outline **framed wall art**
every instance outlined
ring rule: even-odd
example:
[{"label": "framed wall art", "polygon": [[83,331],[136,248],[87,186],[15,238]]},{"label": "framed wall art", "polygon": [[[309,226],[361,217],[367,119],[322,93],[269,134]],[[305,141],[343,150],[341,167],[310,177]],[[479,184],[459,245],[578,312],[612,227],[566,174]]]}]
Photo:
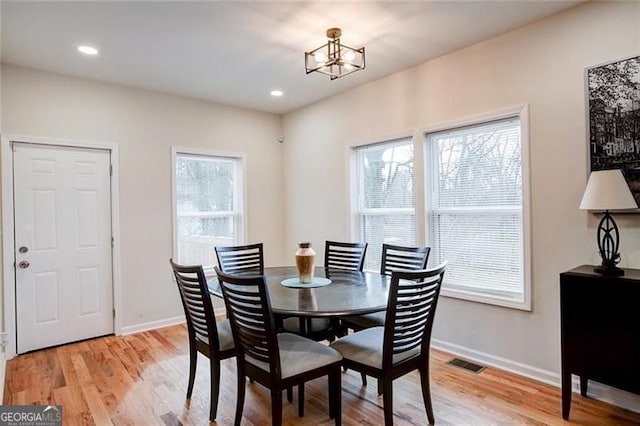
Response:
[{"label": "framed wall art", "polygon": [[633,57],[588,68],[586,72],[586,80],[588,103],[590,166],[591,171],[621,168],[624,173],[630,188],[638,204],[640,205],[640,55]]}]

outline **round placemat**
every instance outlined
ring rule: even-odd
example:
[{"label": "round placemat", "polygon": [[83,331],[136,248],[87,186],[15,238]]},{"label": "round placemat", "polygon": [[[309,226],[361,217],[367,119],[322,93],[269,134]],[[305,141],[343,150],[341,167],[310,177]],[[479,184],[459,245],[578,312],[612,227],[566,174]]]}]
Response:
[{"label": "round placemat", "polygon": [[328,285],[331,283],[331,279],[320,277],[314,277],[311,283],[304,283],[300,282],[298,277],[293,277],[281,281],[281,285],[292,288],[309,288],[320,287]]}]

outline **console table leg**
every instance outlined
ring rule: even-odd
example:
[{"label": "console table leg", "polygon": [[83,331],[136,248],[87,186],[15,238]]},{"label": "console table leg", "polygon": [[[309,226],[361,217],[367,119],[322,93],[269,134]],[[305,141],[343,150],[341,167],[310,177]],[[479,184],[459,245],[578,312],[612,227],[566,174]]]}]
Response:
[{"label": "console table leg", "polygon": [[570,411],[572,391],[571,386],[571,375],[563,372],[562,375],[562,415],[563,419],[568,420]]},{"label": "console table leg", "polygon": [[580,390],[581,396],[585,397],[587,396],[588,378],[584,376],[580,376]]}]

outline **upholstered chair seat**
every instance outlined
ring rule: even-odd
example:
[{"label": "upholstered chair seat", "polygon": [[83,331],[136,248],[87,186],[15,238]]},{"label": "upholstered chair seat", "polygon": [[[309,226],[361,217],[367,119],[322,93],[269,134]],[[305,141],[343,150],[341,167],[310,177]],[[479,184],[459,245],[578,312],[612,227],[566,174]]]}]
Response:
[{"label": "upholstered chair seat", "polygon": [[[234,348],[234,342],[231,329],[230,323],[228,319],[226,319],[216,323],[220,351],[224,351],[229,350]],[[197,332],[196,333],[196,339],[204,344],[208,344],[208,338]]]},{"label": "upholstered chair seat", "polygon": [[[372,327],[344,337],[334,342],[331,346],[342,354],[343,358],[375,368],[382,369],[383,357],[384,327]],[[394,365],[400,362],[420,354],[420,347],[414,347],[406,351],[393,355],[392,362]]]},{"label": "upholstered chair seat", "polygon": [[[323,345],[301,336],[289,333],[282,333],[277,335],[281,368],[281,378],[286,378],[294,376],[341,361],[342,357],[339,352],[328,346]],[[269,364],[251,357],[247,356],[246,361],[263,370],[269,373],[270,369]]]}]

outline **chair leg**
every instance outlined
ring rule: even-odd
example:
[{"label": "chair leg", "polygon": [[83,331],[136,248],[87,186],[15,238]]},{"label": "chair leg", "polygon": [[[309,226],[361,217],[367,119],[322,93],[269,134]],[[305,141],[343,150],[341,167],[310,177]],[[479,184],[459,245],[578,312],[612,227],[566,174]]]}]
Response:
[{"label": "chair leg", "polygon": [[272,426],[281,426],[282,422],[282,392],[276,389],[271,390],[272,414]]},{"label": "chair leg", "polygon": [[304,414],[304,388],[305,386],[304,382],[299,384],[298,385],[298,416],[303,418]]},{"label": "chair leg", "polygon": [[434,425],[435,421],[433,409],[431,401],[429,373],[428,366],[424,366],[420,371],[423,398],[425,407],[427,414],[428,420],[430,425]]},{"label": "chair leg", "polygon": [[390,379],[383,380],[383,399],[385,426],[393,426],[393,390],[392,392],[393,381]]},{"label": "chair leg", "polygon": [[377,379],[377,390],[378,396],[379,396],[383,394],[383,383],[381,378]]},{"label": "chair leg", "polygon": [[329,410],[330,418],[335,419],[335,424],[339,426],[341,423],[341,374],[340,367],[337,367],[334,371],[329,372]]},{"label": "chair leg", "polygon": [[347,331],[345,326],[338,321],[336,323],[335,330],[335,334],[338,339],[347,335]]},{"label": "chair leg", "polygon": [[[214,422],[217,414],[218,401],[219,397],[220,371],[220,363],[219,359],[210,359],[210,421]],[[243,388],[244,386],[244,379],[243,381]]]},{"label": "chair leg", "polygon": [[367,386],[367,377],[365,373],[361,372],[362,384],[362,386]]},{"label": "chair leg", "polygon": [[329,411],[329,415],[330,419],[335,419],[335,397],[334,399],[335,391],[335,379],[334,374],[331,370],[328,374],[328,395]]},{"label": "chair leg", "polygon": [[235,417],[234,426],[240,426],[241,424],[245,394],[246,382],[244,368],[241,362],[238,359],[237,366],[237,400]]},{"label": "chair leg", "polygon": [[292,387],[288,387],[286,391],[287,396],[287,400],[290,404],[293,400],[293,392]]},{"label": "chair leg", "polygon": [[190,345],[190,356],[189,377],[187,393],[187,399],[191,399],[193,389],[196,371],[197,363],[197,350],[195,349],[195,345]]}]

